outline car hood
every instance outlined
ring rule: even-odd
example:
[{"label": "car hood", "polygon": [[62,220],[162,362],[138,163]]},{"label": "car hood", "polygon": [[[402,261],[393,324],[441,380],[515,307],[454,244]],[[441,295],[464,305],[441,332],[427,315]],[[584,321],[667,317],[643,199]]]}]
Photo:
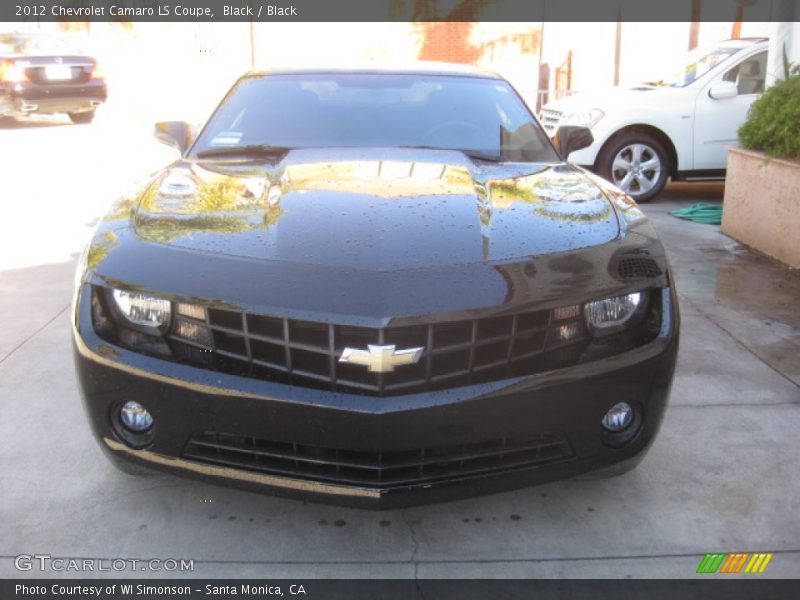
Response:
[{"label": "car hood", "polygon": [[273,165],[260,161],[181,161],[160,173],[132,200],[134,232],[144,241],[197,252],[337,268],[389,271],[462,264],[501,262],[604,244],[621,235],[615,209],[596,182],[575,166],[477,162],[456,151],[394,149],[293,150]]},{"label": "car hood", "polygon": [[606,112],[612,107],[622,107],[630,105],[637,105],[644,101],[651,102],[663,96],[672,96],[684,89],[666,86],[650,86],[643,84],[639,84],[629,87],[617,87],[588,92],[578,93],[546,104],[543,108],[562,112],[566,116],[575,112],[593,109],[600,109]]}]

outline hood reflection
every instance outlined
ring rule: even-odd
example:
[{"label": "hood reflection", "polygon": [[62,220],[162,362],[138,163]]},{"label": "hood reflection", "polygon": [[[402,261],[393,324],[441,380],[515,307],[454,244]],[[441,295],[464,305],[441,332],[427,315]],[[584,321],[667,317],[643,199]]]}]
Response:
[{"label": "hood reflection", "polygon": [[167,172],[153,183],[141,194],[134,221],[137,233],[150,241],[162,243],[170,242],[180,237],[197,233],[231,235],[265,228],[277,222],[281,214],[280,201],[280,189],[277,185],[268,188],[262,172],[253,177],[243,173],[236,176],[199,168],[175,168]]},{"label": "hood reflection", "polygon": [[442,265],[500,262],[603,244],[619,236],[617,220],[610,201],[597,184],[578,169],[562,165],[475,162],[461,153],[447,150],[305,149],[290,151],[280,162],[222,161],[180,162],[161,174],[139,195],[132,222],[138,235],[148,241],[190,249],[253,258],[375,270],[392,270]]}]

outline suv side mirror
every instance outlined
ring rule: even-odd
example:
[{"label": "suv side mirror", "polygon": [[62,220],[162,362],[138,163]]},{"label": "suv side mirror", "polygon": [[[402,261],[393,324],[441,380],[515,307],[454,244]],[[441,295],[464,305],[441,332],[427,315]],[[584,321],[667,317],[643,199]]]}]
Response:
[{"label": "suv side mirror", "polygon": [[595,141],[590,129],[582,126],[561,126],[558,130],[554,138],[554,142],[564,160],[567,160],[570,153],[590,146]]},{"label": "suv side mirror", "polygon": [[738,95],[738,89],[736,83],[729,81],[721,81],[712,85],[708,92],[710,97],[714,99],[722,99],[734,97]]},{"label": "suv side mirror", "polygon": [[155,137],[161,142],[169,146],[176,148],[182,155],[188,149],[194,140],[195,134],[194,128],[190,124],[180,121],[168,121],[166,122],[159,122],[155,124],[154,133]]}]

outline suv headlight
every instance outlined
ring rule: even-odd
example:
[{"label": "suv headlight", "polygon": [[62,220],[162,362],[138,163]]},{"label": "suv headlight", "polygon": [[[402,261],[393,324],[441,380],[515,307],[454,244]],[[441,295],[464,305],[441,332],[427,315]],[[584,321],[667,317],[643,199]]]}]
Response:
[{"label": "suv headlight", "polygon": [[587,303],[584,308],[585,317],[588,328],[596,335],[601,335],[619,330],[624,324],[630,320],[644,302],[645,293],[636,292],[627,295],[614,297]]},{"label": "suv headlight", "polygon": [[604,116],[606,114],[601,110],[596,108],[588,110],[575,112],[566,117],[559,125],[566,125],[581,126],[590,128],[597,124]]},{"label": "suv headlight", "polygon": [[167,326],[171,318],[171,302],[144,294],[117,289],[113,289],[112,296],[117,307],[122,316],[132,324],[142,327],[159,328]]}]

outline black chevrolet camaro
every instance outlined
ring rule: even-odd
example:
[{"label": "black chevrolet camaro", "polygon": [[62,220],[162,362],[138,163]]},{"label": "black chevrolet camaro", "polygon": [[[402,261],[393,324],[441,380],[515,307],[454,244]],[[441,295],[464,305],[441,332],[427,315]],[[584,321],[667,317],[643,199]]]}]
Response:
[{"label": "black chevrolet camaro", "polygon": [[381,508],[480,494],[594,472],[613,474],[634,468],[655,438],[665,409],[676,360],[679,318],[675,290],[663,246],[637,205],[612,185],[562,160],[570,151],[592,141],[587,129],[563,128],[557,151],[515,90],[494,74],[428,68],[411,71],[256,71],[240,78],[197,137],[186,123],[158,123],[156,136],[181,150],[181,157],[115,204],[99,225],[78,267],[73,325],[76,366],[87,412],[102,449],[125,471],[151,467],[309,499]]}]

